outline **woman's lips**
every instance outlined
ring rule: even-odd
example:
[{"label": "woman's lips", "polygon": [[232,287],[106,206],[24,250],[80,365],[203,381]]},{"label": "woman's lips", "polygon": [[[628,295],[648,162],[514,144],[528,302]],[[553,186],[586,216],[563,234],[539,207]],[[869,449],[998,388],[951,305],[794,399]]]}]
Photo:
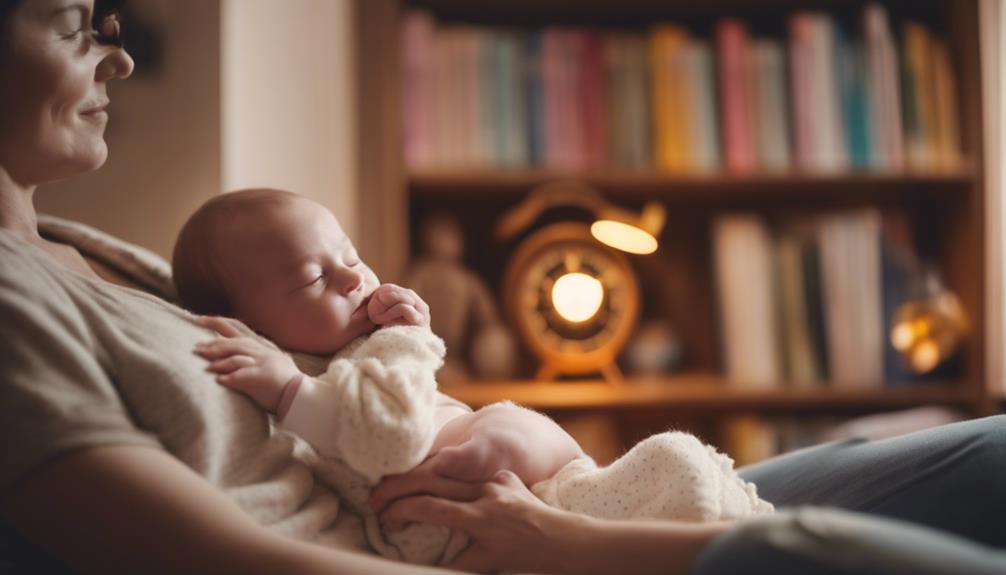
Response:
[{"label": "woman's lips", "polygon": [[84,118],[91,121],[100,122],[107,121],[108,117],[107,109],[109,105],[108,100],[94,105],[92,105],[80,112],[80,115]]}]

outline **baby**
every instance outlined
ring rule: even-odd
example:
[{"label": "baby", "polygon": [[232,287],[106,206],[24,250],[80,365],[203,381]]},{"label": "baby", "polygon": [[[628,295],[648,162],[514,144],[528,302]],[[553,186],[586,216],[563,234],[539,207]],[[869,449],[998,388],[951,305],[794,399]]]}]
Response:
[{"label": "baby", "polygon": [[[316,469],[364,519],[369,543],[383,555],[419,563],[447,562],[468,543],[462,535],[424,524],[385,534],[367,503],[370,490],[383,477],[408,471],[436,453],[438,474],[466,481],[486,480],[502,469],[512,470],[548,504],[601,517],[642,517],[699,520],[738,518],[771,511],[771,505],[757,498],[754,487],[736,476],[730,459],[685,433],[665,433],[646,439],[610,467],[599,469],[566,432],[544,415],[504,402],[475,411],[437,392],[434,375],[444,359],[444,343],[429,330],[429,306],[412,291],[393,284],[383,284],[361,259],[334,216],[319,204],[289,192],[261,189],[222,194],[203,205],[182,228],[173,256],[175,282],[184,305],[196,313],[235,317],[251,329],[217,318],[200,319],[225,337],[196,346],[220,384],[244,393],[277,418],[278,425],[308,441],[322,458]],[[325,366],[310,368],[310,355],[327,357]],[[298,352],[298,363],[284,351]]]}]

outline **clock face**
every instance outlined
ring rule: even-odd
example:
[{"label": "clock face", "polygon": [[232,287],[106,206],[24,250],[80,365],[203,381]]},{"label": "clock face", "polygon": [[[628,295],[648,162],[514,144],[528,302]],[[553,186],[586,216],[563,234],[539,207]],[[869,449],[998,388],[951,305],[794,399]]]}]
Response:
[{"label": "clock face", "polygon": [[612,363],[625,344],[637,319],[639,303],[638,285],[634,273],[625,256],[593,239],[586,224],[562,223],[550,226],[536,232],[517,248],[507,268],[504,279],[504,303],[512,321],[526,344],[553,372],[577,374],[595,372]]}]

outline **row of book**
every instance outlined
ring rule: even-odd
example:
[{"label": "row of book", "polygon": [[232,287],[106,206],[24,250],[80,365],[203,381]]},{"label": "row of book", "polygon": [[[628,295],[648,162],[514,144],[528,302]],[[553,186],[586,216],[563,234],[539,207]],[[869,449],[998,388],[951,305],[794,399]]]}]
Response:
[{"label": "row of book", "polygon": [[656,168],[673,171],[836,170],[954,169],[961,157],[954,69],[945,43],[920,24],[906,21],[896,41],[883,6],[865,7],[857,35],[850,38],[828,13],[801,12],[790,17],[788,39],[753,37],[743,22],[727,18],[716,25],[713,40],[696,37],[679,25],[661,24],[644,33],[560,27],[531,30],[438,24],[427,11],[410,11],[404,17],[402,28],[404,144],[406,163],[413,168],[525,167],[536,166],[575,169],[607,167]]},{"label": "row of book", "polygon": [[920,264],[911,240],[907,217],[902,213],[866,209],[772,222],[753,214],[722,214],[713,224],[713,245],[721,338],[727,378],[736,385],[761,387],[830,385],[847,388],[874,388],[900,385],[920,379],[951,376],[952,362],[924,376],[911,373],[905,359],[895,350],[888,335],[896,311],[910,296],[911,283],[919,277]]}]

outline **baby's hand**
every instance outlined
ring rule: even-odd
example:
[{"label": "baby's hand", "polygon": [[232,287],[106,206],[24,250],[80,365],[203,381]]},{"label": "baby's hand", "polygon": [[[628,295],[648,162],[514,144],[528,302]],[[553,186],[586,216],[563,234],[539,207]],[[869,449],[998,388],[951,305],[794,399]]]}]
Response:
[{"label": "baby's hand", "polygon": [[429,306],[412,290],[388,283],[379,286],[372,294],[367,308],[369,319],[378,326],[408,325],[426,327],[430,325],[430,315]]},{"label": "baby's hand", "polygon": [[203,342],[196,345],[195,352],[210,361],[208,370],[217,374],[217,382],[225,386],[245,393],[263,408],[271,412],[275,412],[286,385],[302,374],[289,356],[274,346],[263,342],[261,338],[245,335],[224,335],[220,338],[209,342]]}]

